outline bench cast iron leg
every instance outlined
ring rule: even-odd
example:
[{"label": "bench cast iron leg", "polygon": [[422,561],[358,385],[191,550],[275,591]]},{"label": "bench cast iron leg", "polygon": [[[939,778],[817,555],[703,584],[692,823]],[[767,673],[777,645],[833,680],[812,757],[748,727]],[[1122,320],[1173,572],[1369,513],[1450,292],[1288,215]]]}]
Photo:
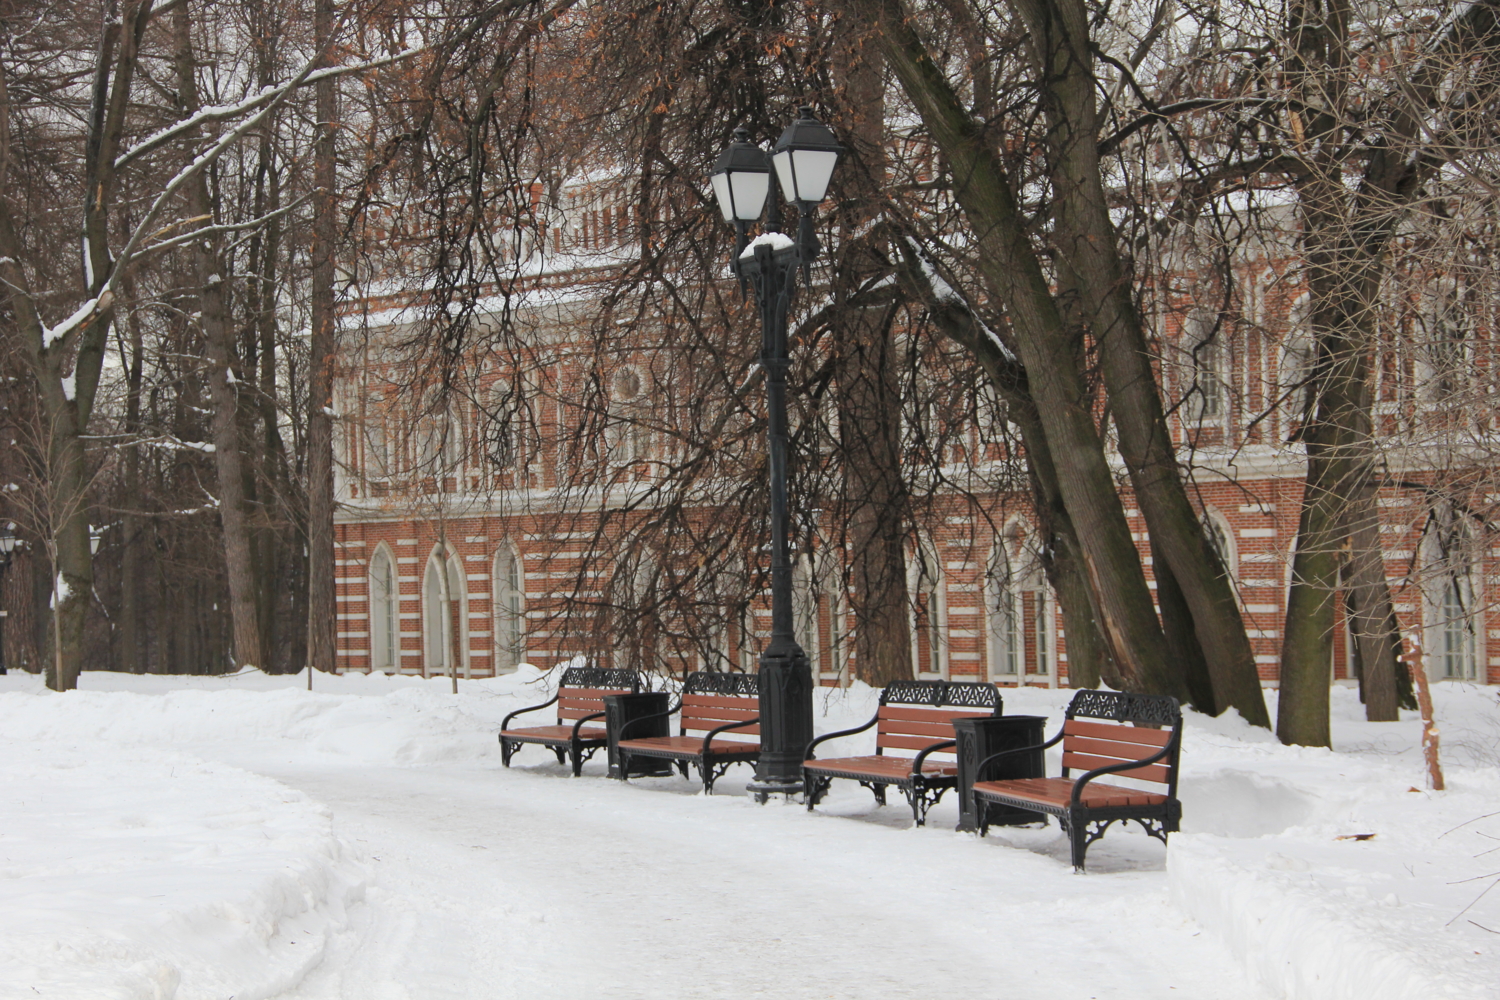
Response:
[{"label": "bench cast iron leg", "polygon": [[569,750],[565,747],[552,747],[553,751],[559,765],[565,765],[567,762]]},{"label": "bench cast iron leg", "polygon": [[1090,841],[1088,834],[1086,814],[1080,809],[1070,809],[1066,816],[1066,824],[1070,840],[1071,858],[1075,872],[1084,872],[1086,855]]},{"label": "bench cast iron leg", "polygon": [[826,794],[831,786],[832,777],[816,775],[810,772],[804,772],[804,799],[808,812],[813,811],[815,806]]},{"label": "bench cast iron leg", "polygon": [[512,756],[517,746],[501,736],[499,739],[502,753],[502,765],[509,769]]},{"label": "bench cast iron leg", "polygon": [[618,750],[619,763],[620,775],[619,773],[620,780],[628,782],[630,771],[630,754],[622,748]]},{"label": "bench cast iron leg", "polygon": [[572,764],[572,774],[575,778],[581,776],[581,770],[583,762],[583,758],[582,749],[578,740],[573,740],[570,746],[570,753]]},{"label": "bench cast iron leg", "polygon": [[688,763],[682,760],[678,760],[674,762],[681,775],[685,780],[689,780],[689,774]]},{"label": "bench cast iron leg", "polygon": [[[714,769],[711,757],[705,756],[698,761],[698,770],[703,783],[705,794],[711,796],[713,792],[713,786],[715,779]],[[686,776],[686,764],[683,764],[684,776]]]}]

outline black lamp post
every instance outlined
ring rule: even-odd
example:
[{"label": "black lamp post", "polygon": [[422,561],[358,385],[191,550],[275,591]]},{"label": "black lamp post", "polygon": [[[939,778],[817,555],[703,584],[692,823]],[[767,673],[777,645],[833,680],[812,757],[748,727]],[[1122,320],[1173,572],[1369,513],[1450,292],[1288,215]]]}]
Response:
[{"label": "black lamp post", "polygon": [[[799,267],[806,275],[820,248],[813,233],[812,212],[824,197],[841,149],[830,130],[813,117],[811,107],[802,107],[797,120],[780,137],[770,157],[750,140],[748,130],[736,129],[734,142],[717,159],[711,181],[724,218],[736,226],[737,238],[732,267],[742,283],[753,287],[762,325],[761,363],[767,383],[771,531],[772,635],[760,658],[759,687],[762,750],[750,790],[762,803],[772,794],[793,794],[801,790],[803,753],[813,737],[812,674],[806,654],[794,637],[786,471],[787,447],[786,373],[788,368],[787,319]],[[777,179],[801,215],[796,241],[782,234]],[[770,207],[761,235],[750,242],[747,230],[758,220],[769,194]]]},{"label": "black lamp post", "polygon": [[[10,566],[17,541],[14,531],[15,523],[0,525],[0,583],[1,585]],[[5,659],[4,626],[7,613],[6,609],[0,609],[0,675],[6,674],[7,670]]]}]

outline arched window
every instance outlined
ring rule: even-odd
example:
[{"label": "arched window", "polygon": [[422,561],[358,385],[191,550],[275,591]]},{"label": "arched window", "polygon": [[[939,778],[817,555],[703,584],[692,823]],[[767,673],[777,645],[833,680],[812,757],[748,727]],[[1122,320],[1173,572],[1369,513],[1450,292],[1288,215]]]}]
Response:
[{"label": "arched window", "polygon": [[1311,384],[1316,362],[1316,343],[1312,329],[1310,296],[1304,293],[1294,301],[1289,312],[1287,329],[1282,339],[1277,388],[1282,410],[1283,439],[1288,439],[1310,416],[1313,403],[1313,388]]},{"label": "arched window", "polygon": [[496,672],[511,672],[525,660],[525,596],[523,562],[519,552],[508,543],[502,543],[495,557],[492,580],[494,599],[495,623]]},{"label": "arched window", "polygon": [[1206,536],[1219,557],[1232,584],[1238,579],[1238,556],[1231,529],[1227,519],[1216,510],[1205,510],[1202,516],[1202,522]]},{"label": "arched window", "polygon": [[650,455],[651,435],[644,380],[636,369],[626,366],[615,371],[610,380],[609,418],[606,429],[606,442],[612,460],[622,465],[647,459]]},{"label": "arched window", "polygon": [[520,399],[509,381],[501,379],[493,383],[489,392],[489,404],[487,408],[486,454],[494,471],[509,471],[519,466],[523,460],[523,437],[521,430]]},{"label": "arched window", "polygon": [[399,620],[398,606],[399,594],[394,562],[385,546],[377,547],[369,565],[368,579],[371,669],[392,672],[400,669]]},{"label": "arched window", "polygon": [[[467,605],[467,593],[461,564],[450,552],[445,559],[442,550],[435,550],[428,560],[423,587],[423,631],[426,674],[448,673],[452,662],[469,677]],[[454,660],[455,637],[457,641],[457,661]]]},{"label": "arched window", "polygon": [[1423,588],[1426,593],[1430,626],[1429,648],[1436,654],[1429,657],[1429,673],[1440,679],[1481,680],[1478,633],[1479,610],[1478,585],[1474,572],[1479,545],[1460,514],[1445,506],[1433,511],[1422,545],[1424,565]]},{"label": "arched window", "polygon": [[911,603],[912,656],[917,678],[947,678],[947,664],[946,611],[942,570],[934,547],[924,541],[918,543],[910,552],[908,558],[908,583]]},{"label": "arched window", "polygon": [[1058,682],[1055,643],[1055,604],[1045,578],[1034,535],[1021,521],[1014,521],[994,541],[987,572],[986,596],[989,672],[992,679],[1019,683],[1044,681],[1053,687]]},{"label": "arched window", "polygon": [[1207,424],[1221,422],[1227,414],[1227,351],[1224,344],[1226,327],[1217,314],[1202,310],[1196,310],[1189,314],[1184,325],[1182,344],[1184,358],[1182,391],[1189,419]]},{"label": "arched window", "polygon": [[1420,332],[1428,369],[1427,395],[1431,402],[1440,406],[1460,404],[1467,398],[1475,367],[1471,321],[1463,287],[1450,279],[1429,290],[1420,323]]}]

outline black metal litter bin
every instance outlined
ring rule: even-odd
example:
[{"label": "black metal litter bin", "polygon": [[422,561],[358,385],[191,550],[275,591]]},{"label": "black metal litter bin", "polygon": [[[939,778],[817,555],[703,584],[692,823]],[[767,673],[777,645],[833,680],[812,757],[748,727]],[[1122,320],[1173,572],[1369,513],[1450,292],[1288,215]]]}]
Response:
[{"label": "black metal litter bin", "polygon": [[[995,717],[955,719],[953,723],[957,736],[958,780],[960,819],[957,829],[961,831],[976,831],[979,825],[972,788],[976,781],[1045,777],[1044,752],[1039,749],[1029,753],[1012,754],[988,765],[982,778],[974,774],[979,763],[991,755],[1007,749],[1035,746],[1045,742],[1045,716],[1007,715]],[[1020,825],[1046,820],[1042,813],[989,803],[988,825]]]}]

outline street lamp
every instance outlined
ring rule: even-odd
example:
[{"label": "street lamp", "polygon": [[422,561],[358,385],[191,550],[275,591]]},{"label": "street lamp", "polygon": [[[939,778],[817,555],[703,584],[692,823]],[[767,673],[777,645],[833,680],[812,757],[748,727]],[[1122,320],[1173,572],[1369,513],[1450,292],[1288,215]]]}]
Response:
[{"label": "street lamp", "polygon": [[[813,233],[812,212],[824,197],[841,149],[830,130],[813,117],[811,107],[802,107],[797,120],[781,136],[770,157],[750,141],[748,130],[736,129],[734,142],[717,158],[712,177],[714,191],[725,219],[736,226],[737,238],[732,267],[741,284],[752,286],[762,325],[761,363],[767,383],[771,535],[772,635],[758,665],[762,752],[749,790],[763,803],[772,794],[793,794],[802,789],[803,753],[813,737],[812,676],[808,658],[794,637],[786,473],[787,447],[786,373],[788,368],[787,319],[798,268],[806,275],[820,248]],[[801,214],[797,241],[782,234],[777,179]],[[748,240],[749,226],[758,220],[769,195],[770,206],[761,236]]]},{"label": "street lamp", "polygon": [[[11,563],[13,554],[17,541],[14,522],[0,527],[0,584],[2,584]],[[8,612],[0,608],[0,675],[4,675],[7,671],[5,660],[4,632],[3,628]]]}]

